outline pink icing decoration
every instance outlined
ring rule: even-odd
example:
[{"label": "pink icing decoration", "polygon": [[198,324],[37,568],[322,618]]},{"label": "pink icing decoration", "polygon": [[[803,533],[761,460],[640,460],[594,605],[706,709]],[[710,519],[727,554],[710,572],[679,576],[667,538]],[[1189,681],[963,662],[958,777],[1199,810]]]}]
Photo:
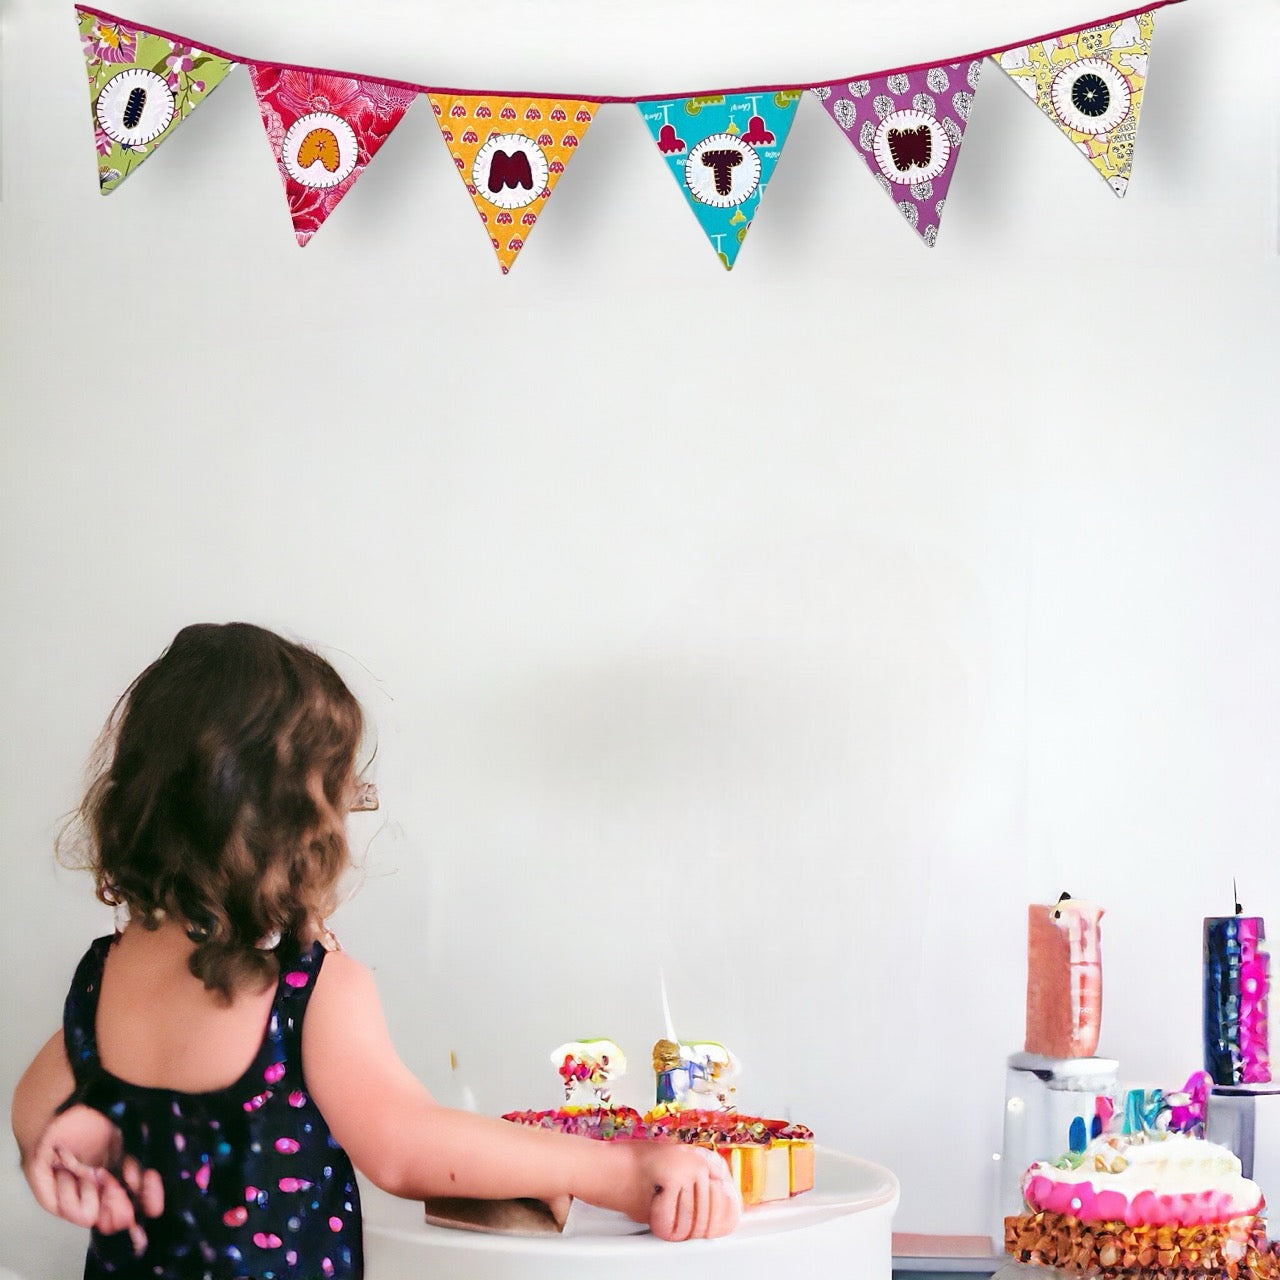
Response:
[{"label": "pink icing decoration", "polygon": [[267,1249],[278,1248],[282,1243],[281,1238],[271,1233],[258,1232],[253,1235],[253,1242],[259,1249]]},{"label": "pink icing decoration", "polygon": [[285,982],[290,986],[294,988],[300,988],[306,986],[308,981],[308,974],[298,971],[290,971],[285,976]]},{"label": "pink icing decoration", "polygon": [[223,1216],[223,1220],[224,1224],[231,1228],[236,1228],[244,1224],[248,1218],[248,1211],[242,1206],[238,1206],[227,1211]]},{"label": "pink icing decoration", "polygon": [[286,1069],[284,1063],[279,1062],[269,1065],[263,1072],[264,1079],[270,1084],[276,1083],[283,1078]]},{"label": "pink icing decoration", "polygon": [[282,1154],[292,1154],[297,1152],[300,1148],[300,1144],[295,1140],[283,1137],[276,1140],[274,1144],[276,1151]]},{"label": "pink icing decoration", "polygon": [[293,1091],[288,1097],[288,1104],[294,1108],[302,1108],[306,1103],[307,1099],[305,1093],[301,1091]]},{"label": "pink icing decoration", "polygon": [[1120,1192],[1113,1190],[1096,1191],[1089,1182],[1072,1183],[1060,1182],[1042,1175],[1033,1175],[1028,1181],[1025,1193],[1028,1204],[1034,1210],[1065,1214],[1089,1222],[1124,1221],[1128,1226],[1155,1225],[1193,1226],[1217,1222],[1249,1212],[1256,1212],[1260,1205],[1248,1210],[1235,1208],[1228,1192],[1209,1190],[1197,1193],[1157,1195],[1149,1189],[1138,1192],[1131,1202]]},{"label": "pink icing decoration", "polygon": [[207,1191],[210,1179],[211,1167],[207,1164],[203,1164],[195,1171],[194,1180],[196,1184],[202,1192]]}]

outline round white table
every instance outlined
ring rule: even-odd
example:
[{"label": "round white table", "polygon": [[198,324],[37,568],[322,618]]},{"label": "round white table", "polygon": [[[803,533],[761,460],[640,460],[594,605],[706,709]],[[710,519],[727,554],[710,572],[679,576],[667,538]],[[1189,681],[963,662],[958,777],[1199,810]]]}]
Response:
[{"label": "round white table", "polygon": [[890,1280],[892,1265],[892,1218],[900,1197],[897,1180],[890,1171],[867,1161],[820,1147],[816,1149],[815,1188],[791,1200],[747,1209],[736,1232],[723,1239],[672,1244],[649,1235],[562,1237],[496,1235],[427,1224],[421,1203],[396,1199],[367,1184],[362,1184],[367,1280],[564,1280],[568,1277],[608,1276],[612,1280],[786,1280],[832,1276],[847,1280]]}]

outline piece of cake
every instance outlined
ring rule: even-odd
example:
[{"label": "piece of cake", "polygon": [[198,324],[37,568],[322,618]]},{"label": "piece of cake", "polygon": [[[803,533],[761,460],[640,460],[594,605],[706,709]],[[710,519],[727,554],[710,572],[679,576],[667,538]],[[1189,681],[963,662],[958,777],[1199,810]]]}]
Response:
[{"label": "piece of cake", "polygon": [[1259,1185],[1243,1177],[1240,1161],[1229,1149],[1190,1134],[1157,1130],[1103,1135],[1054,1163],[1037,1162],[1026,1172],[1023,1183],[1027,1212],[1005,1221],[1005,1250],[1016,1260],[1085,1276],[1138,1274],[1168,1278],[1214,1276],[1271,1278],[1280,1274],[1276,1257],[1267,1244],[1262,1216],[1264,1203]]},{"label": "piece of cake", "polygon": [[648,1134],[655,1138],[664,1138],[711,1149],[724,1158],[739,1187],[746,1205],[786,1199],[813,1188],[814,1146],[813,1133],[807,1126],[720,1110],[688,1109],[681,1111],[660,1106],[643,1117]]},{"label": "piece of cake", "polygon": [[565,1086],[566,1105],[554,1109],[513,1111],[501,1117],[509,1122],[603,1140],[641,1140],[676,1141],[713,1150],[724,1158],[748,1205],[787,1199],[814,1186],[814,1135],[805,1125],[739,1114],[729,1104],[738,1062],[724,1046],[714,1042],[685,1042],[668,1039],[658,1040],[653,1053],[657,1103],[644,1117],[630,1107],[613,1104],[609,1092],[613,1080],[625,1070],[625,1057],[614,1041],[595,1039],[570,1042],[550,1054]]}]

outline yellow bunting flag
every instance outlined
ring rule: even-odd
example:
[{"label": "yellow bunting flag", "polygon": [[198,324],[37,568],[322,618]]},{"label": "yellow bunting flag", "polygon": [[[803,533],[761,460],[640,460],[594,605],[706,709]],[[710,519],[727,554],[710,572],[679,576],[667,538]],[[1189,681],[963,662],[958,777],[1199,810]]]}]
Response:
[{"label": "yellow bunting flag", "polygon": [[499,95],[454,95],[431,92],[427,93],[452,158],[484,222],[504,275],[508,272],[525,243],[558,180],[592,122],[598,103],[562,99],[506,97]]},{"label": "yellow bunting flag", "polygon": [[992,54],[994,60],[1079,149],[1120,197],[1127,193],[1154,26],[1154,13],[1149,11]]}]

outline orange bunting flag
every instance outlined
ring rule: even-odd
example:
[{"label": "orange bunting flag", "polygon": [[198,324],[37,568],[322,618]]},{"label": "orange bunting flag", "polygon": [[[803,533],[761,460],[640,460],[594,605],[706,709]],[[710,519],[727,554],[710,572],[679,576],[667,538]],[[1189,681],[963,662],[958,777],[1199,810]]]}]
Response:
[{"label": "orange bunting flag", "polygon": [[1130,178],[1154,24],[1154,12],[1148,11],[995,53],[992,58],[1080,150],[1119,197],[1126,193]]},{"label": "orange bunting flag", "polygon": [[508,272],[525,243],[558,180],[592,122],[598,103],[562,99],[505,97],[498,95],[453,95],[428,92],[429,97],[446,145],[487,230],[504,275]]}]

